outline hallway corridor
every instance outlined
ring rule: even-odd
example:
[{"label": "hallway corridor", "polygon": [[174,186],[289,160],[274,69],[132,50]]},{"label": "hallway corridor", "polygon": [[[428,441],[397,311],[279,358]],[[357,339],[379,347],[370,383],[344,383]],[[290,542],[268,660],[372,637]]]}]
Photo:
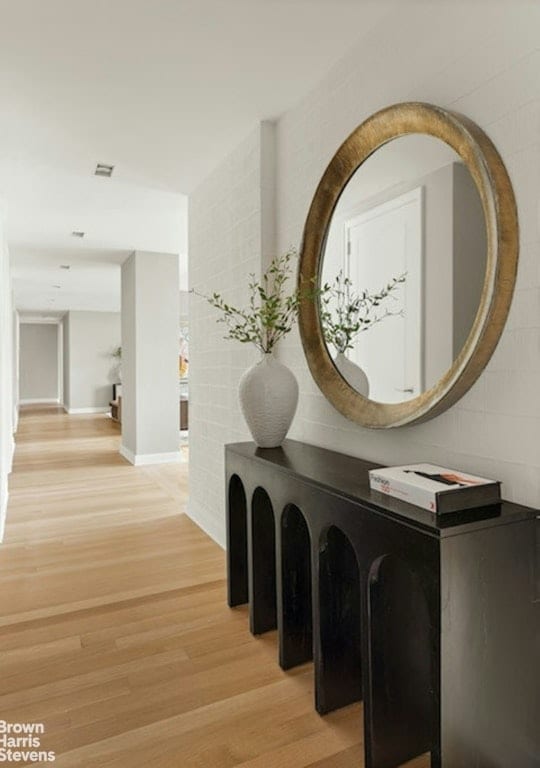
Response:
[{"label": "hallway corridor", "polygon": [[0,548],[0,720],[44,723],[41,749],[56,751],[58,768],[136,768],[150,765],[157,768],[303,768],[357,768],[362,764],[360,704],[321,719],[313,710],[311,664],[284,674],[277,665],[275,632],[256,639],[249,636],[246,610],[226,608],[223,551],[182,514],[187,498],[187,464],[135,468],[118,456],[119,428],[104,416],[68,416],[55,406],[21,410],[5,542]]}]

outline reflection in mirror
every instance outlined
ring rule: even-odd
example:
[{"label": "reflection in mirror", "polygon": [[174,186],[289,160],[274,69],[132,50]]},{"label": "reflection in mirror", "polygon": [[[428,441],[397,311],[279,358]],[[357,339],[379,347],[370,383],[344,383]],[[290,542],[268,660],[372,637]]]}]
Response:
[{"label": "reflection in mirror", "polygon": [[320,314],[325,340],[339,373],[359,393],[381,403],[397,403],[414,398],[434,386],[451,366],[462,348],[474,322],[478,309],[486,271],[486,229],[482,204],[474,181],[459,155],[443,141],[424,134],[415,134],[400,137],[384,145],[362,164],[346,186],[334,211],[328,232],[322,260]]}]

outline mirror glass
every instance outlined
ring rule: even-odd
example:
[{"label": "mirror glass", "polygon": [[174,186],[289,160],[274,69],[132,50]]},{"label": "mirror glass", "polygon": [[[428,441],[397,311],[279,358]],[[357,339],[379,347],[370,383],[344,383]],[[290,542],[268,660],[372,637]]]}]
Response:
[{"label": "mirror glass", "polygon": [[379,403],[398,403],[415,398],[438,383],[459,354],[472,327],[479,305],[486,272],[487,252],[485,217],[476,185],[460,156],[445,142],[423,133],[398,137],[379,148],[358,169],[344,189],[333,213],[323,252],[321,279],[320,316],[328,352],[342,377],[359,393]]}]

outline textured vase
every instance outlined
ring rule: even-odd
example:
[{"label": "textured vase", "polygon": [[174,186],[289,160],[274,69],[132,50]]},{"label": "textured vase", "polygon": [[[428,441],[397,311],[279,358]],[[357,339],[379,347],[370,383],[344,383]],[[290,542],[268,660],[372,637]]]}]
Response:
[{"label": "textured vase", "polygon": [[365,397],[369,397],[369,381],[364,371],[356,364],[347,358],[344,353],[339,352],[334,359],[334,364],[341,375],[353,389]]},{"label": "textured vase", "polygon": [[293,373],[270,354],[265,354],[261,360],[244,373],[239,383],[239,397],[241,409],[254,441],[259,447],[268,448],[280,446],[285,438],[295,413],[298,401],[298,385]]}]

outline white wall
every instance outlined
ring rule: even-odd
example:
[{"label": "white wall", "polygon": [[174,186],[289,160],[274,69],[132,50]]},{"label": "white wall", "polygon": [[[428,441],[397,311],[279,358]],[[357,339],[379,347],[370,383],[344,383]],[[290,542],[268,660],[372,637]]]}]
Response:
[{"label": "white wall", "polygon": [[14,420],[13,365],[13,324],[12,291],[9,255],[3,231],[3,221],[0,215],[0,543],[3,538],[8,496],[8,476],[11,471],[14,446],[13,438]]},{"label": "white wall", "polygon": [[133,255],[122,264],[121,277],[121,307],[122,371],[122,443],[128,446],[132,452],[136,454],[136,429],[137,413],[136,404],[137,390],[136,386],[137,372],[135,348],[136,344],[136,301],[135,296],[136,286],[135,262]]},{"label": "white wall", "polygon": [[31,323],[21,322],[19,332],[19,396],[22,403],[59,401],[58,354],[58,348],[59,340],[58,323]]},{"label": "white wall", "polygon": [[70,324],[69,319],[71,314],[68,312],[62,317],[62,375],[63,379],[62,383],[63,397],[63,404],[66,411],[69,407],[70,399],[70,332],[69,334]]},{"label": "white wall", "polygon": [[[280,356],[294,371],[300,383],[300,404],[290,437],[385,463],[431,460],[502,479],[506,498],[535,506],[540,505],[540,271],[538,267],[540,176],[540,53],[538,49],[539,7],[491,4],[487,14],[485,4],[406,5],[390,14],[369,36],[355,47],[301,103],[284,115],[277,126],[277,242],[280,253],[291,244],[299,245],[306,214],[318,181],[339,144],[368,114],[397,101],[423,100],[463,112],[484,128],[498,146],[512,178],[520,215],[521,251],[517,288],[508,323],[495,354],[478,382],[460,402],[437,418],[418,426],[382,431],[366,430],[346,420],[331,407],[312,382],[296,331],[281,346]],[[223,543],[225,501],[222,444],[246,437],[236,406],[236,386],[241,372],[254,358],[248,349],[219,342],[222,328],[215,325],[212,311],[192,300],[190,394],[199,423],[191,436],[192,478],[190,512],[205,528],[210,518],[216,537]],[[193,285],[221,288],[231,300],[241,299],[247,271],[258,271],[257,232],[260,222],[260,191],[257,185],[257,142],[252,135],[199,187],[190,199],[190,270]]]},{"label": "white wall", "polygon": [[116,370],[117,360],[112,357],[112,353],[121,344],[120,313],[112,312],[78,311],[70,311],[63,319],[64,351],[64,408],[71,413],[107,410],[112,396],[112,384],[117,381]]},{"label": "white wall", "polygon": [[18,311],[13,308],[12,313],[12,352],[11,356],[12,376],[12,420],[14,434],[17,430],[19,414],[19,365],[20,331],[20,319]]}]

